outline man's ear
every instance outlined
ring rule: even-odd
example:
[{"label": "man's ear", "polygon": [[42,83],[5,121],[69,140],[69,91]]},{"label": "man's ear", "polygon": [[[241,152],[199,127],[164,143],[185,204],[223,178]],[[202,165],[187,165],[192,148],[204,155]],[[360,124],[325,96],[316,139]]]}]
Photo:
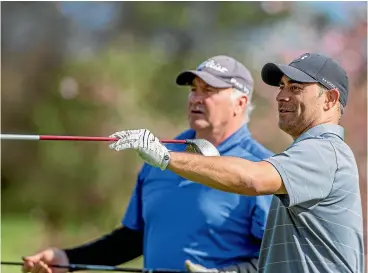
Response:
[{"label": "man's ear", "polygon": [[235,111],[234,115],[238,115],[243,113],[244,112],[246,107],[247,107],[249,97],[245,95],[240,97],[235,101]]},{"label": "man's ear", "polygon": [[340,94],[337,88],[334,89],[328,90],[326,93],[325,99],[325,103],[324,110],[326,110],[326,111],[334,107],[339,101]]}]

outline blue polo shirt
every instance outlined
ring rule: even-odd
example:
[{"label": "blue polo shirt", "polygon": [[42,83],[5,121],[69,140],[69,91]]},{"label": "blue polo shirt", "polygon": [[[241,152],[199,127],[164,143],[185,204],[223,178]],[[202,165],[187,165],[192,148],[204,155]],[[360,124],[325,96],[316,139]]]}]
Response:
[{"label": "blue polo shirt", "polygon": [[[246,258],[258,257],[269,208],[271,203],[272,195],[251,197],[220,191],[185,179],[168,170],[162,171],[145,163],[138,176],[137,182],[124,218],[121,224],[133,230],[142,230],[144,234],[144,268],[167,268],[184,270],[184,261],[188,259],[209,268],[219,268],[233,264],[241,263]],[[274,154],[253,139],[246,125],[245,125],[217,147],[221,155],[242,157],[252,161],[260,161]],[[193,139],[196,132],[190,129],[179,135],[176,139]],[[186,146],[170,144],[168,148],[173,151],[183,151]]]}]

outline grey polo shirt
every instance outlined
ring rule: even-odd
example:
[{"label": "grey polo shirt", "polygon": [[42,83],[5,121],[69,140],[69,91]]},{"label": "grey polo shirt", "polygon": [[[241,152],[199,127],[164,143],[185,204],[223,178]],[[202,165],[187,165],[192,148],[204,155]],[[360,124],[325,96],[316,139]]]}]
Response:
[{"label": "grey polo shirt", "polygon": [[353,153],[343,139],[343,128],[337,125],[326,124],[313,127],[303,134],[285,151],[265,160],[273,165],[278,171],[287,190],[288,195],[274,195],[269,214],[260,254],[259,273],[343,273],[348,272],[363,273],[363,265],[364,261],[363,252],[363,227],[362,210],[357,165]]}]

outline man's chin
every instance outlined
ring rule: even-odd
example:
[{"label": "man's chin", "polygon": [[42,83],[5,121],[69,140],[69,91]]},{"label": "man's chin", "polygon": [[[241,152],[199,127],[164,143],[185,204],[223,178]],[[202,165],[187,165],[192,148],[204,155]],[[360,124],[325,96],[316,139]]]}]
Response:
[{"label": "man's chin", "polygon": [[297,133],[296,130],[298,126],[296,124],[286,123],[279,122],[278,125],[279,128],[284,132],[289,135],[293,137],[298,134]]},{"label": "man's chin", "polygon": [[190,122],[189,120],[190,127],[194,130],[202,130],[208,128],[209,126],[208,122],[204,120],[191,120]]}]

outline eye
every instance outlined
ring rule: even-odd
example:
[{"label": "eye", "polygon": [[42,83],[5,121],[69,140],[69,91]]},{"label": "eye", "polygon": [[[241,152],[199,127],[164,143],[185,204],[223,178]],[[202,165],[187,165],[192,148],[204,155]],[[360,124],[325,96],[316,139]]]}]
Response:
[{"label": "eye", "polygon": [[302,87],[301,87],[297,85],[291,85],[290,88],[291,91],[298,92],[302,90]]},{"label": "eye", "polygon": [[219,91],[217,89],[211,88],[206,88],[205,92],[211,94],[218,93]]}]

